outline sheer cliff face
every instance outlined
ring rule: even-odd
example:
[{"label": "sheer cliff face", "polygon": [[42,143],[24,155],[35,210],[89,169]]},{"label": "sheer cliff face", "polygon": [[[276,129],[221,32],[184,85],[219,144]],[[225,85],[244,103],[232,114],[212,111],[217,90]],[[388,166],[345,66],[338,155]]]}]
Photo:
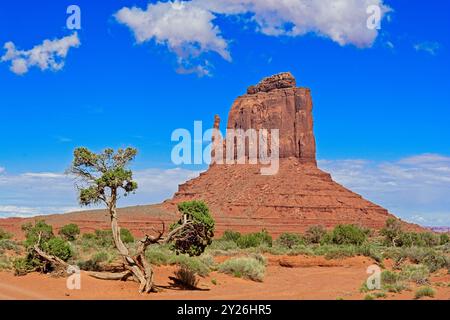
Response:
[{"label": "sheer cliff face", "polygon": [[267,78],[261,81],[258,85],[249,87],[246,95],[237,98],[232,107],[229,116],[227,129],[241,129],[245,130],[252,129],[279,129],[280,145],[280,158],[285,158],[294,157],[305,163],[312,163],[316,164],[316,145],[313,130],[312,101],[310,90],[306,88],[297,88],[295,78],[289,73],[285,73]]}]

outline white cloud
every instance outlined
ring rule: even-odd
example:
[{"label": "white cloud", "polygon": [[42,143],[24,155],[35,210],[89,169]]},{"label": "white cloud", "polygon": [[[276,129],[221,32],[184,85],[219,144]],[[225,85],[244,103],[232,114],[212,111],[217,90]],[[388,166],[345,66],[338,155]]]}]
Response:
[{"label": "white cloud", "polygon": [[319,161],[320,167],[332,174],[336,181],[357,192],[369,199],[387,208],[393,213],[398,215],[407,220],[428,225],[450,225],[450,179],[450,157],[434,154],[423,154],[389,162],[377,162],[362,160],[325,160]]},{"label": "white cloud", "polygon": [[[199,57],[202,53],[209,52],[215,52],[227,61],[231,61],[231,56],[228,50],[228,44],[222,36],[219,27],[213,24],[215,16],[209,11],[194,5],[190,2],[172,2],[159,2],[155,4],[148,4],[146,11],[136,7],[129,8],[125,7],[118,11],[115,15],[117,21],[129,27],[133,32],[137,43],[139,44],[153,40],[157,43],[165,45],[178,56],[179,62],[185,72],[191,70],[191,67],[186,68],[184,64],[190,64],[190,61]],[[191,72],[197,72],[204,73],[205,65],[199,69],[194,68]]]},{"label": "white cloud", "polygon": [[252,14],[252,20],[257,24],[259,32],[271,36],[285,35],[290,36],[301,36],[311,32],[327,37],[342,45],[352,44],[358,47],[371,47],[378,34],[378,30],[372,30],[367,27],[368,14],[366,9],[373,4],[380,8],[381,19],[392,9],[383,4],[383,0],[279,0],[226,0],[222,1],[204,0],[192,0],[197,6],[211,10],[212,12],[232,15],[237,14]]},{"label": "white cloud", "polygon": [[5,168],[4,167],[0,167],[0,174],[4,173],[5,172]]},{"label": "white cloud", "polygon": [[[43,172],[32,172],[13,175],[8,173],[0,175],[0,217],[23,217],[47,214],[63,213],[83,210],[88,208],[81,208],[78,204],[74,178],[61,173]],[[118,202],[122,206],[134,205],[141,204],[158,203],[170,197],[177,191],[178,185],[198,175],[200,172],[180,169],[158,169],[136,170],[134,175],[139,187],[136,194],[122,199]]]},{"label": "white cloud", "polygon": [[331,39],[341,45],[351,44],[362,48],[371,47],[378,35],[379,31],[367,28],[367,22],[370,16],[367,12],[367,8],[372,5],[380,7],[380,16],[382,20],[391,9],[380,0],[222,0],[203,0],[181,1],[176,0],[149,4],[145,10],[135,7],[130,8],[124,7],[115,14],[117,21],[129,27],[133,31],[137,44],[153,40],[159,44],[165,45],[177,55],[181,73],[196,73],[200,75],[209,74],[208,61],[198,61],[201,55],[207,52],[215,52],[228,61],[232,61],[228,46],[228,41],[221,35],[221,31],[216,22],[216,15],[223,15],[228,16],[237,15],[243,18],[238,21],[248,24],[252,23],[256,24],[256,31],[269,36],[289,36],[293,37],[302,36],[308,33],[314,33]]},{"label": "white cloud", "polygon": [[415,45],[414,44],[414,49],[417,51],[423,51],[435,56],[441,47],[439,43],[435,42],[423,42]]},{"label": "white cloud", "polygon": [[80,43],[77,33],[59,39],[51,40],[45,40],[39,45],[34,46],[31,50],[18,50],[13,42],[8,42],[4,44],[4,49],[6,49],[6,53],[1,58],[1,62],[11,62],[10,70],[16,74],[22,75],[28,72],[30,67],[36,67],[44,71],[49,69],[53,71],[59,71],[64,67],[65,59],[71,47],[75,47],[73,48],[79,47]]}]

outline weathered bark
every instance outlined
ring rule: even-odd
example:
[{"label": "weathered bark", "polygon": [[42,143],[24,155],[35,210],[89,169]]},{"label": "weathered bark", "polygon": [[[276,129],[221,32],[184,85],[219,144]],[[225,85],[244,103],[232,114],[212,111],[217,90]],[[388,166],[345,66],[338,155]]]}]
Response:
[{"label": "weathered bark", "polygon": [[147,263],[144,257],[146,245],[143,250],[138,250],[138,254],[134,257],[130,256],[128,248],[124,244],[120,235],[120,228],[118,223],[115,192],[113,189],[113,195],[110,206],[111,224],[112,233],[115,245],[123,259],[124,265],[126,270],[131,273],[131,274],[136,281],[140,283],[139,292],[142,293],[149,293],[155,290],[153,283],[153,271],[151,265]]}]

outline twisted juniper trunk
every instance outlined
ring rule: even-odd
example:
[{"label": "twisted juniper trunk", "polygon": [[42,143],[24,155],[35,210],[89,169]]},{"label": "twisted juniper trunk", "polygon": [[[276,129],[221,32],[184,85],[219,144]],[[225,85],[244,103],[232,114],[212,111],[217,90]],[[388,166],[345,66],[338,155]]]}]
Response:
[{"label": "twisted juniper trunk", "polygon": [[149,293],[154,290],[153,281],[153,271],[150,264],[145,260],[145,252],[146,246],[143,242],[138,248],[136,257],[131,257],[128,249],[123,242],[120,235],[120,227],[118,226],[117,209],[115,203],[115,198],[114,196],[110,207],[111,225],[112,233],[115,245],[123,259],[125,267],[131,274],[136,281],[140,283],[139,289],[140,293]]}]

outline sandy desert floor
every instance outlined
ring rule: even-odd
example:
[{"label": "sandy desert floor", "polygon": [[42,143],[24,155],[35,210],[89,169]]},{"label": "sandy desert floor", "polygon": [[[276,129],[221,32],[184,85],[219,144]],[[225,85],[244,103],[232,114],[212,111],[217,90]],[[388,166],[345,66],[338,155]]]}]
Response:
[{"label": "sandy desert floor", "polygon": [[[329,260],[319,257],[291,257],[269,256],[269,264],[264,282],[260,283],[233,277],[219,273],[213,272],[207,277],[200,278],[199,290],[183,290],[172,286],[169,278],[175,270],[173,266],[155,267],[156,284],[162,288],[161,292],[148,295],[141,295],[137,293],[137,284],[133,282],[103,281],[91,278],[85,273],[81,273],[81,290],[68,290],[66,286],[66,278],[56,278],[35,273],[20,277],[16,277],[12,273],[0,272],[0,299],[86,299],[90,300],[101,299],[112,299],[189,300],[193,299],[212,300],[224,299],[247,300],[259,299],[264,300],[276,300],[280,299],[295,300],[313,299],[318,300],[333,300],[337,299],[352,300],[362,300],[366,294],[358,292],[362,284],[367,279],[366,268],[373,263],[369,258],[359,257],[340,260]],[[415,286],[409,291],[404,291],[400,294],[388,293],[386,299],[414,299]],[[450,300],[450,288],[433,286],[436,291],[435,299]],[[440,282],[450,282],[450,276],[446,270],[441,270],[431,280],[432,284]],[[279,262],[283,259],[290,261],[291,268],[282,267]],[[212,284],[212,279],[216,279],[217,285]]]}]

